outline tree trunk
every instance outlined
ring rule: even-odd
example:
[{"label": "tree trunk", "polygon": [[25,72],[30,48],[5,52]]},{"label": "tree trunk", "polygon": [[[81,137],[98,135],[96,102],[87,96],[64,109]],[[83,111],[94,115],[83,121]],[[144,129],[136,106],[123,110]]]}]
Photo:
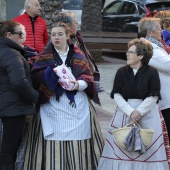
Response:
[{"label": "tree trunk", "polygon": [[52,23],[54,23],[55,14],[56,15],[60,14],[58,13],[61,12],[62,8],[62,0],[39,0],[40,4],[41,4],[42,12],[42,17],[46,20],[48,31],[49,34],[50,32]]},{"label": "tree trunk", "polygon": [[[81,25],[81,31],[84,32],[101,32],[102,30],[102,15],[101,11],[102,9],[102,1],[100,0],[94,0],[96,1],[88,0],[83,0],[82,20]],[[103,62],[102,54],[102,50],[103,49],[95,51],[97,50],[90,51],[96,62]]]}]

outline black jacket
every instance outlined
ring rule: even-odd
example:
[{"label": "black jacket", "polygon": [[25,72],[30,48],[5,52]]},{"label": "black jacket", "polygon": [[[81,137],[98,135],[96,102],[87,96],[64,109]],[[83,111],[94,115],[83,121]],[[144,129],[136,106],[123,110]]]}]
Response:
[{"label": "black jacket", "polygon": [[26,59],[24,58],[25,54],[24,49],[11,40],[7,38],[3,37],[0,36],[0,117],[8,117],[19,116],[23,115],[34,114],[36,113],[34,107],[33,108],[33,103],[37,102],[38,98],[38,92],[32,87],[32,83],[30,77],[30,67]]},{"label": "black jacket", "polygon": [[160,92],[160,80],[159,78],[158,71],[154,68],[150,66],[146,65],[142,66],[134,76],[133,70],[130,66],[126,65],[126,66],[119,68],[116,74],[114,81],[113,89],[111,93],[111,98],[114,98],[114,94],[117,93],[121,94],[125,100],[132,99],[144,99],[151,96],[158,96],[159,99],[161,99]]}]

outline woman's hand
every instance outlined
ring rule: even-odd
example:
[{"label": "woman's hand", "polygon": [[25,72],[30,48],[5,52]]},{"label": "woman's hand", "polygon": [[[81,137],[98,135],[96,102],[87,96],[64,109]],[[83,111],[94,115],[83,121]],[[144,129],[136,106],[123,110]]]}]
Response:
[{"label": "woman's hand", "polygon": [[141,116],[138,110],[134,110],[131,115],[130,118],[130,123],[135,124],[140,120]]},{"label": "woman's hand", "polygon": [[70,91],[78,90],[79,86],[79,85],[78,81],[69,81],[75,85],[73,87]]}]

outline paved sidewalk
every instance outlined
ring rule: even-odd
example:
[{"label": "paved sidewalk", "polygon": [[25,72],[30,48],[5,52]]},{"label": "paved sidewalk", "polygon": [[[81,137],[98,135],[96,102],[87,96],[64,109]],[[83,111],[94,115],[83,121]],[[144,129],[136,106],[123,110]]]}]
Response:
[{"label": "paved sidewalk", "polygon": [[113,115],[114,110],[116,106],[114,100],[110,98],[110,93],[112,89],[114,77],[115,77],[115,74],[118,69],[126,64],[126,61],[112,58],[104,57],[105,60],[109,62],[107,63],[101,64],[97,64],[98,68],[100,72],[101,79],[101,83],[105,90],[105,91],[100,93],[99,96],[99,97],[101,101],[101,106],[97,105],[93,103],[96,109],[99,121],[104,138],[106,138],[106,136],[108,129],[109,128],[111,119]]}]

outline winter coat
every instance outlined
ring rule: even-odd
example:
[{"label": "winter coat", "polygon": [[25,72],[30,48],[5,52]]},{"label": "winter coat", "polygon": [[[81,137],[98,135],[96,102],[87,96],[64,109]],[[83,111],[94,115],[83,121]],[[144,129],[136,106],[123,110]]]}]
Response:
[{"label": "winter coat", "polygon": [[159,74],[161,86],[161,91],[160,91],[162,99],[160,100],[158,104],[159,104],[160,110],[162,110],[170,108],[170,55],[168,55],[166,51],[162,48],[157,46],[156,44],[152,43],[151,42],[153,49],[153,55],[149,62],[149,64],[157,69]]},{"label": "winter coat", "polygon": [[[43,51],[48,41],[48,35],[46,23],[44,19],[39,16],[37,17],[36,18],[34,22],[34,26],[32,26],[31,19],[29,15],[25,12],[24,14],[17,17],[13,19],[13,20],[18,22],[25,26],[26,34],[27,32],[26,40],[24,44],[27,45],[32,46],[30,47],[36,48],[39,52],[39,53]],[[34,28],[34,33],[33,31]]]},{"label": "winter coat", "polygon": [[34,114],[36,113],[34,107],[33,108],[33,103],[37,102],[38,98],[38,92],[32,87],[32,83],[30,77],[30,67],[27,61],[24,57],[25,54],[24,49],[11,40],[5,37],[0,37],[0,117],[11,117],[25,115]]}]

